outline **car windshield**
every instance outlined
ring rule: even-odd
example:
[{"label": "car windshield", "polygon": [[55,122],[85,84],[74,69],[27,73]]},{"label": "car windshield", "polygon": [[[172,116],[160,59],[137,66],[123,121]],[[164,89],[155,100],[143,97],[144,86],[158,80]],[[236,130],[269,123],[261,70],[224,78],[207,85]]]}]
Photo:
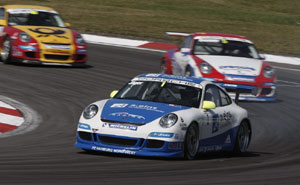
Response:
[{"label": "car windshield", "polygon": [[64,23],[58,14],[50,12],[44,11],[35,11],[31,10],[33,11],[15,12],[9,12],[8,19],[8,24],[11,25],[17,25],[36,26],[46,26],[61,27],[65,27],[65,25]]},{"label": "car windshield", "polygon": [[195,40],[195,42],[193,50],[193,54],[198,55],[219,55],[228,56],[243,57],[259,59],[259,55],[253,44],[251,44],[246,42],[227,40],[221,40],[203,41]]},{"label": "car windshield", "polygon": [[175,84],[163,82],[141,81],[132,81],[127,84],[118,92],[114,98],[121,99],[129,99],[146,101],[157,102],[179,105],[198,108],[200,103],[201,95],[202,90],[200,88],[184,85]]}]

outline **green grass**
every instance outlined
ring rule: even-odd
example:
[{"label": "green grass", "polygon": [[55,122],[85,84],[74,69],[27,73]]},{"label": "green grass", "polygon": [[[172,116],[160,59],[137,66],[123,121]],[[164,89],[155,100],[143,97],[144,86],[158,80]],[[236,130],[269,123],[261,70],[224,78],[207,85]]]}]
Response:
[{"label": "green grass", "polygon": [[27,4],[48,6],[54,8],[59,12],[66,22],[71,22],[72,28],[84,33],[92,33],[104,35],[111,35],[125,37],[133,37],[150,40],[163,40],[165,31],[188,32],[215,32],[236,34],[245,36],[251,39],[261,51],[272,53],[296,55],[300,55],[300,0],[290,0],[286,1],[280,0],[1,0],[1,4]]}]

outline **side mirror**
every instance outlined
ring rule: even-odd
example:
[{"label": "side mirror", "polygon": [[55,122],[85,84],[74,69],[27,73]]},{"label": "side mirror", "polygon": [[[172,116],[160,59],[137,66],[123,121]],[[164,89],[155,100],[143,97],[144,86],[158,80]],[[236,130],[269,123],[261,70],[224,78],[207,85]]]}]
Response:
[{"label": "side mirror", "polygon": [[71,26],[71,24],[67,22],[66,21],[65,26],[68,28],[72,27]]},{"label": "side mirror", "polygon": [[216,108],[216,104],[214,102],[210,101],[203,101],[202,109],[208,110],[211,109],[215,109]]},{"label": "side mirror", "polygon": [[186,55],[190,54],[191,49],[189,48],[181,48],[180,51],[182,54]]},{"label": "side mirror", "polygon": [[113,90],[110,94],[110,98],[113,98],[118,92],[118,90]]},{"label": "side mirror", "polygon": [[0,20],[0,26],[6,26],[7,25],[7,21],[5,20]]},{"label": "side mirror", "polygon": [[259,54],[259,58],[262,60],[266,60],[266,58],[264,54]]}]

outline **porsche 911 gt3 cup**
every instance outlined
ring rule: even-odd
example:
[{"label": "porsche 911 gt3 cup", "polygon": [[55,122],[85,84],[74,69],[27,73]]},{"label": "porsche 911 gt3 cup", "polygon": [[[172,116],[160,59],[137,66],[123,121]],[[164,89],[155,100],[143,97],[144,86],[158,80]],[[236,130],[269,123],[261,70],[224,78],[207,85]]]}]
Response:
[{"label": "porsche 911 gt3 cup", "polygon": [[111,99],[107,99],[95,102],[86,107],[80,118],[77,130],[77,138],[75,146],[82,149],[87,150],[145,156],[184,157],[188,159],[194,159],[199,152],[220,151],[233,151],[237,153],[245,152],[251,140],[251,127],[247,111],[236,104],[231,99],[224,89],[217,85],[199,78],[160,74],[143,74],[134,78],[118,91],[111,92]]},{"label": "porsche 911 gt3 cup", "polygon": [[[161,73],[168,74],[180,75],[198,77],[202,77],[215,82],[226,89],[233,98],[236,91],[240,91],[240,100],[267,101],[274,101],[276,87],[275,82],[276,78],[273,67],[262,59],[264,58],[259,54],[254,45],[250,40],[245,37],[235,35],[215,33],[197,33],[191,34],[167,32],[167,35],[174,36],[183,36],[185,38],[179,49],[174,49],[166,52],[161,61]],[[253,89],[257,89],[256,94],[252,94]]]},{"label": "porsche 911 gt3 cup", "polygon": [[51,8],[41,6],[21,5],[8,5],[4,6],[0,6],[0,55],[3,63],[19,62],[29,64],[57,65],[70,66],[85,66],[87,59],[87,46],[82,37],[79,33],[68,28],[70,25],[64,22],[56,11]]}]

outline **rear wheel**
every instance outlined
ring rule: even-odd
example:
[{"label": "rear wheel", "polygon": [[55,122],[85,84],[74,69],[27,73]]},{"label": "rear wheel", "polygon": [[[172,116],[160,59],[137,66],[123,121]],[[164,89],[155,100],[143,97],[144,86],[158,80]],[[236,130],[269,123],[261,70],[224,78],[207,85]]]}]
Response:
[{"label": "rear wheel", "polygon": [[198,126],[194,123],[192,123],[188,128],[186,133],[184,147],[184,157],[189,160],[195,159],[197,155],[198,151],[199,143],[199,131]]},{"label": "rear wheel", "polygon": [[9,63],[11,59],[11,40],[7,37],[6,37],[3,43],[1,54],[1,59],[3,63]]},{"label": "rear wheel", "polygon": [[250,143],[251,135],[251,129],[249,125],[246,121],[244,121],[240,124],[236,138],[235,146],[234,149],[234,153],[236,154],[240,154],[245,153]]}]

